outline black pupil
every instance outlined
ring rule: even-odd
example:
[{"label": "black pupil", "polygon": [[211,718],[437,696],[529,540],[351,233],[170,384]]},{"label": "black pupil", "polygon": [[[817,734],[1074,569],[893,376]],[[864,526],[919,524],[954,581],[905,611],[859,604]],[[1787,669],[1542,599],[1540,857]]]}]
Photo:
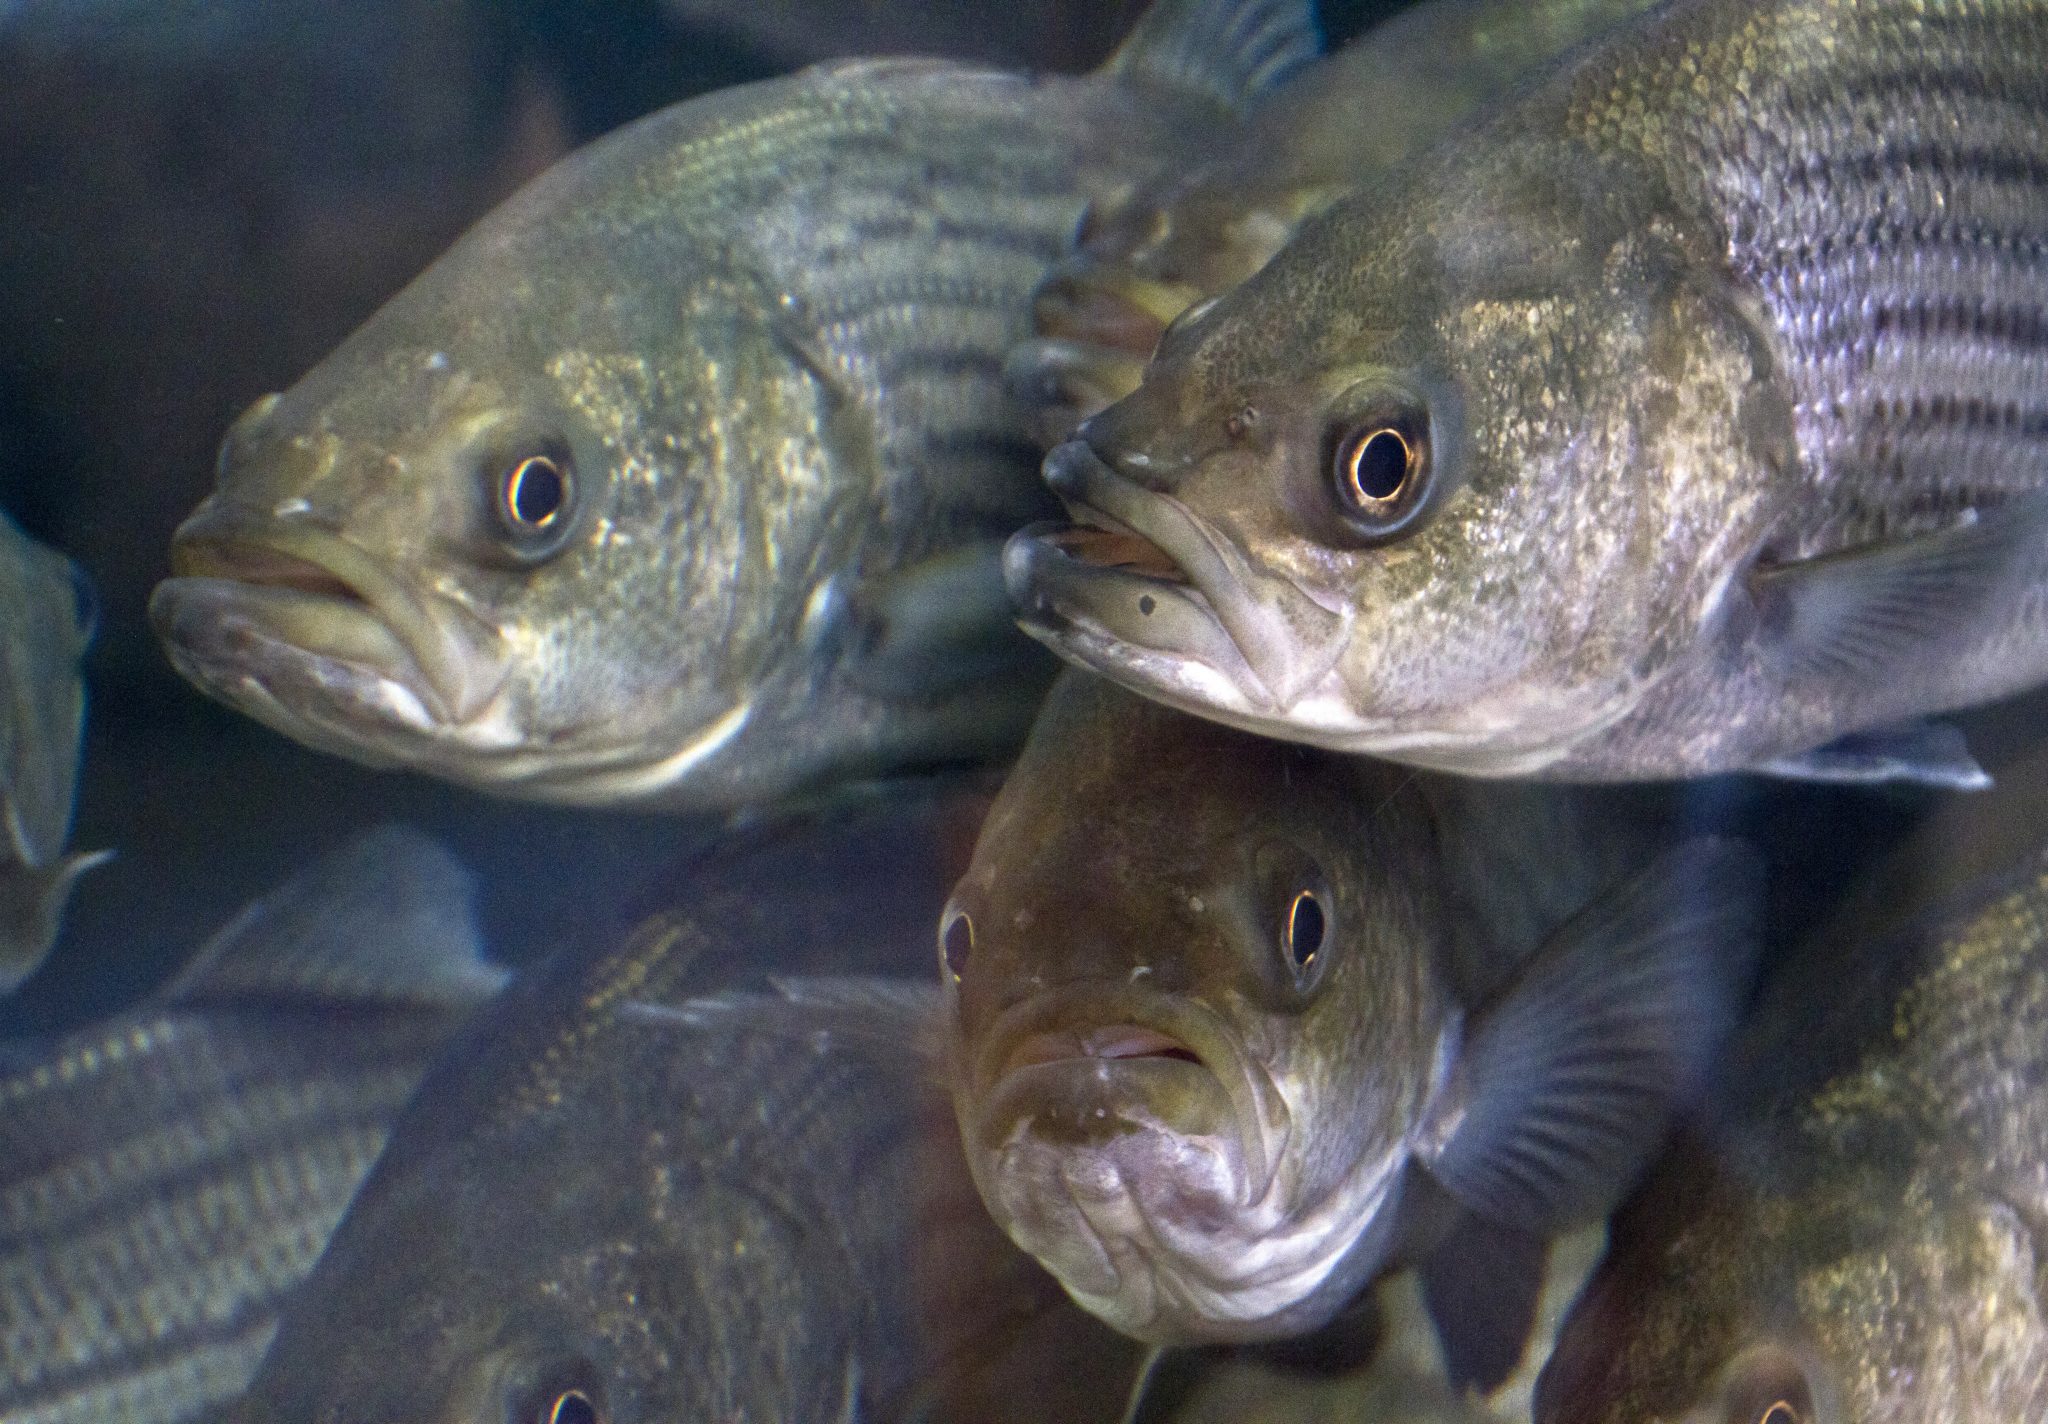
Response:
[{"label": "black pupil", "polygon": [[1357,448],[1351,463],[1351,477],[1359,494],[1366,499],[1384,501],[1396,495],[1407,475],[1410,451],[1406,442],[1394,429],[1382,428],[1373,433]]},{"label": "black pupil", "polygon": [[555,1400],[544,1424],[598,1424],[599,1417],[596,1408],[589,1398],[579,1391],[572,1390],[563,1393]]},{"label": "black pupil", "polygon": [[565,496],[565,481],[560,470],[551,459],[536,456],[522,460],[513,470],[508,480],[507,501],[515,521],[534,528],[546,526],[558,514]]},{"label": "black pupil", "polygon": [[947,923],[942,932],[942,943],[945,962],[949,971],[957,978],[963,973],[973,946],[973,929],[971,919],[963,913],[956,916]]},{"label": "black pupil", "polygon": [[1780,1400],[1772,1404],[1764,1413],[1758,1424],[1803,1424],[1802,1418],[1797,1409],[1787,1402]]},{"label": "black pupil", "polygon": [[1319,902],[1312,893],[1305,891],[1296,896],[1290,910],[1288,926],[1289,949],[1296,968],[1305,968],[1319,950],[1325,935],[1325,917]]}]

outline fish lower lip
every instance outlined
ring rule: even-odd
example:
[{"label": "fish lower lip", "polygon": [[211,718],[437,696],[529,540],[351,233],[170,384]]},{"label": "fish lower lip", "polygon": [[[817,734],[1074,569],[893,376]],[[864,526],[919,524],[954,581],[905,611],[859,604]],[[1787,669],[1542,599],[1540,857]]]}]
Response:
[{"label": "fish lower lip", "polygon": [[[1067,505],[1076,524],[1124,537],[1115,542],[1082,539],[1077,557],[1053,545],[1042,525],[1012,540],[1034,539],[1060,556],[1065,566],[1042,564],[1064,587],[1033,591],[1026,580],[1012,580],[1013,599],[1029,614],[1063,614],[1061,594],[1107,634],[1153,652],[1181,655],[1228,679],[1248,704],[1271,711],[1287,709],[1331,671],[1348,639],[1346,616],[1316,601],[1294,580],[1256,560],[1234,539],[1171,494],[1144,486],[1113,469],[1084,439],[1075,438],[1055,448],[1045,459],[1044,479]],[[1161,620],[1159,589],[1181,583],[1202,601]],[[1154,586],[1140,589],[1127,581],[1148,577]],[[1163,567],[1175,571],[1171,579],[1155,572]],[[1218,642],[1229,644],[1231,655],[1222,655]]]},{"label": "fish lower lip", "polygon": [[973,1078],[984,1124],[1005,1116],[1005,1086],[1023,1086],[1034,1077],[1092,1063],[1098,1072],[1111,1063],[1127,1065],[1118,1072],[1200,1071],[1214,1081],[1227,1098],[1244,1156],[1246,1201],[1258,1200],[1270,1189],[1290,1129],[1287,1107],[1269,1078],[1236,1043],[1226,1021],[1199,1001],[1125,986],[1080,985],[1035,996],[1006,1010],[990,1027],[984,1051],[974,1060]]},{"label": "fish lower lip", "polygon": [[508,674],[494,629],[448,599],[411,589],[360,549],[339,536],[308,528],[266,528],[245,533],[231,528],[180,535],[172,546],[174,575],[152,597],[152,616],[165,640],[183,645],[190,661],[203,661],[205,645],[234,662],[234,650],[205,625],[207,617],[230,618],[267,641],[276,657],[288,650],[355,667],[406,690],[437,724],[456,725],[471,721],[492,703]]}]

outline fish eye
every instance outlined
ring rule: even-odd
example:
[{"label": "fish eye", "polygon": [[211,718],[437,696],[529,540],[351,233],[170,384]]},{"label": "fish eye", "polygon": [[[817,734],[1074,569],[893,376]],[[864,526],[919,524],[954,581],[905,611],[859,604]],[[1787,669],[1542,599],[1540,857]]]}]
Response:
[{"label": "fish eye", "polygon": [[514,528],[547,531],[563,514],[569,491],[567,471],[561,463],[546,455],[532,455],[517,461],[505,476],[503,500],[506,514]]},{"label": "fish eye", "polygon": [[1381,388],[1362,406],[1348,404],[1342,418],[1333,422],[1326,437],[1325,458],[1328,486],[1336,511],[1353,537],[1368,546],[1386,542],[1413,531],[1440,501],[1429,405],[1413,396]]},{"label": "fish eye", "polygon": [[1729,1370],[1722,1417],[1726,1424],[1816,1424],[1818,1414],[1806,1371],[1791,1352],[1775,1346],[1761,1346],[1745,1353]]},{"label": "fish eye", "polygon": [[538,560],[554,554],[564,545],[573,527],[578,491],[573,461],[566,448],[550,440],[537,448],[519,449],[489,463],[494,483],[492,500],[499,525],[511,550],[523,560]]},{"label": "fish eye", "polygon": [[595,1404],[581,1390],[569,1389],[556,1394],[544,1415],[536,1424],[601,1424],[601,1416]]},{"label": "fish eye", "polygon": [[955,910],[946,917],[941,926],[940,939],[942,957],[948,972],[955,983],[960,981],[974,946],[974,929],[971,917],[965,911]]},{"label": "fish eye", "polygon": [[1306,975],[1312,970],[1326,934],[1326,915],[1314,890],[1304,889],[1296,893],[1288,908],[1283,933],[1283,943],[1297,975]]}]

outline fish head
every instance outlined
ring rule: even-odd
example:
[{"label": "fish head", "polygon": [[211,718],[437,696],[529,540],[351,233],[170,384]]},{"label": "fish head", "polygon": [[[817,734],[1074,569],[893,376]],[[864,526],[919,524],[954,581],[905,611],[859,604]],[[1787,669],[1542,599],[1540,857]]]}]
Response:
[{"label": "fish head", "polygon": [[214,491],[174,536],[172,577],[153,596],[152,616],[176,666],[202,688],[301,741],[375,765],[403,765],[508,794],[568,802],[626,799],[700,777],[745,725],[758,684],[805,650],[798,626],[824,572],[813,567],[813,539],[839,515],[829,490],[831,400],[803,355],[777,333],[778,296],[755,277],[742,243],[720,236],[684,181],[661,193],[646,150],[693,120],[672,110],[574,156],[493,213],[288,392],[259,399],[227,434]]},{"label": "fish head", "polygon": [[83,572],[67,558],[32,540],[0,513],[0,869],[10,859],[36,870],[57,862],[70,828],[84,711],[84,690],[80,662],[94,634],[98,615],[95,594]]},{"label": "fish head", "polygon": [[1005,567],[1026,628],[1066,656],[1168,702],[1271,734],[1470,772],[1505,774],[1538,768],[1621,718],[1717,614],[1735,557],[1755,547],[1789,429],[1789,409],[1762,386],[1769,362],[1744,314],[1634,210],[1628,189],[1602,190],[1597,175],[1487,170],[1429,183],[1389,178],[1315,218],[1251,280],[1182,314],[1163,336],[1139,389],[1087,422],[1045,465],[1072,523],[1029,530],[1012,542]]},{"label": "fish head", "polygon": [[405,1155],[402,1169],[372,1178],[309,1279],[294,1294],[262,1367],[228,1418],[235,1424],[652,1424],[747,1417],[840,1421],[849,1383],[837,1352],[851,1314],[791,1268],[793,1255],[817,1228],[778,1210],[751,1181],[718,1182],[715,1168],[681,1160],[648,1119],[648,1084],[634,1079],[616,1092],[570,1093],[524,1131],[479,1131],[447,1152]]},{"label": "fish head", "polygon": [[1399,791],[1375,798],[1328,755],[1254,738],[1138,700],[1093,678],[1067,675],[994,808],[939,929],[957,1107],[975,1181],[997,1221],[1086,1307],[1125,1333],[1156,1343],[1245,1340],[1302,1332],[1332,1318],[1383,1260],[1411,1130],[1432,1087],[1443,1030],[1427,911],[1429,828]]},{"label": "fish head", "polygon": [[1705,1153],[1682,1140],[1613,1222],[1608,1253],[1564,1321],[1535,1393],[1535,1424],[1811,1424],[2032,1416],[2043,1398],[2040,1359],[2048,1337],[2042,1306],[2038,1209],[2017,1180],[1991,1189],[1971,1180],[1970,1149],[1954,1142],[1930,1150],[1929,1127],[1871,1121],[1843,1094],[1815,1105],[1830,1117],[1826,1155],[1785,1158],[1783,1137],[1762,1151]]}]

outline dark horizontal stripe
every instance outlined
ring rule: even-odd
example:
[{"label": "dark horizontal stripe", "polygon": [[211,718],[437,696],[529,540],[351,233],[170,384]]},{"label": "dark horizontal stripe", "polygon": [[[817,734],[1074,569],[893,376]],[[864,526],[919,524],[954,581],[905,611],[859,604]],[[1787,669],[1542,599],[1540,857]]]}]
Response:
[{"label": "dark horizontal stripe", "polygon": [[1065,154],[1077,150],[1055,140],[1041,125],[1013,125],[1011,141],[989,142],[991,131],[960,133],[955,147],[939,148],[940,136],[914,132],[908,137],[871,131],[846,135],[830,146],[829,155],[835,184],[849,185],[853,190],[893,194],[899,201],[914,202],[918,194],[940,189],[970,194],[999,194],[1016,197],[1050,197],[1078,193],[1077,164]]},{"label": "dark horizontal stripe", "polygon": [[1997,400],[1965,395],[1933,394],[1898,398],[1878,398],[1865,405],[1866,416],[1875,425],[1872,435],[1906,436],[1948,430],[1995,433],[2028,440],[2048,437],[2048,406],[2027,405],[2015,400]]},{"label": "dark horizontal stripe", "polygon": [[[209,1321],[200,1327],[148,1343],[116,1359],[102,1359],[49,1372],[39,1377],[35,1385],[16,1390],[0,1389],[0,1419],[15,1420],[35,1411],[80,1411],[73,1416],[82,1421],[103,1419],[103,1414],[81,1412],[104,1406],[88,1397],[130,1383],[141,1384],[150,1374],[171,1372],[181,1365],[200,1366],[200,1355],[218,1353],[221,1373],[241,1377],[230,1384],[225,1378],[217,1390],[202,1391],[204,1397],[190,1402],[201,1405],[220,1401],[245,1388],[274,1329],[284,1292],[257,1301],[226,1319]],[[246,1368],[233,1368],[232,1356],[246,1355]],[[153,1394],[168,1388],[168,1379],[154,1384]]]},{"label": "dark horizontal stripe", "polygon": [[885,386],[911,381],[923,377],[976,377],[984,379],[993,386],[1000,386],[1006,351],[964,346],[943,347],[935,346],[884,351],[876,364],[877,379]]},{"label": "dark horizontal stripe", "polygon": [[[866,292],[848,299],[849,304],[841,308],[827,303],[811,304],[809,313],[821,328],[837,327],[853,329],[891,312],[905,310],[935,314],[946,310],[993,314],[1007,320],[1019,319],[1025,302],[1022,295],[1010,300],[1007,290],[963,284],[955,287],[922,289],[896,288]],[[936,320],[918,324],[937,326]]]},{"label": "dark horizontal stripe", "polygon": [[1916,223],[1903,223],[1884,217],[1871,218],[1855,226],[1778,250],[1765,265],[1772,268],[1812,268],[1866,260],[1871,253],[1908,252],[1934,250],[1959,254],[1988,254],[2011,263],[2025,274],[2036,264],[2048,265],[2048,210],[2044,210],[2042,230],[2018,230],[1932,218]]},{"label": "dark horizontal stripe", "polygon": [[[168,1151],[144,1135],[99,1150],[94,1157],[110,1164],[105,1174],[94,1174],[82,1164],[61,1164],[37,1178],[10,1185],[0,1200],[0,1248],[10,1248],[18,1242],[89,1230],[94,1222],[117,1218],[187,1181],[222,1178],[249,1161],[274,1156],[287,1149],[373,1129],[385,1130],[412,1093],[424,1063],[378,1075],[374,1088],[354,1079],[338,1084],[333,1094],[309,1094],[275,1114],[259,1121],[233,1116],[239,1105],[228,1101],[220,1105],[226,1116],[210,1121],[187,1109],[183,1123],[174,1118],[163,1122]],[[134,1163],[118,1163],[123,1148],[134,1148]],[[57,1199],[71,1181],[79,1188],[67,1201]],[[174,1139],[182,1125],[191,1133],[182,1144]],[[39,1181],[51,1184],[47,1193],[34,1190]]]},{"label": "dark horizontal stripe", "polygon": [[934,432],[915,442],[925,458],[938,463],[968,463],[979,462],[1035,470],[1045,458],[1041,447],[1015,430],[976,429]]},{"label": "dark horizontal stripe", "polygon": [[[388,1119],[373,1118],[361,1123],[342,1123],[321,1134],[288,1139],[268,1151],[251,1149],[231,1161],[213,1162],[151,1181],[73,1223],[61,1233],[14,1242],[0,1258],[0,1280],[71,1277],[95,1263],[111,1262],[121,1255],[121,1245],[147,1223],[160,1224],[165,1218],[228,1206],[249,1211],[248,1220],[270,1225],[288,1225],[309,1215],[344,1208],[372,1165],[388,1133]],[[146,1256],[123,1271],[139,1279],[157,1279],[152,1267],[175,1261],[174,1247],[188,1244],[203,1252],[207,1243],[176,1237],[155,1242],[155,1261]],[[269,1184],[288,1180],[292,1189],[281,1198]]]},{"label": "dark horizontal stripe", "polygon": [[1973,302],[1961,297],[1919,297],[1878,305],[1861,319],[1877,337],[1895,336],[1906,339],[1930,341],[1964,339],[1992,342],[2027,351],[2048,350],[2048,311],[2039,305]]},{"label": "dark horizontal stripe", "polygon": [[2048,187],[2048,154],[2001,146],[1953,145],[1937,142],[1888,143],[1876,149],[1841,153],[1816,152],[1803,155],[1787,165],[1786,179],[1816,191],[1838,188],[1843,178],[1873,187],[1895,181],[1912,170],[1945,180],[1970,178],[2019,187]]}]

